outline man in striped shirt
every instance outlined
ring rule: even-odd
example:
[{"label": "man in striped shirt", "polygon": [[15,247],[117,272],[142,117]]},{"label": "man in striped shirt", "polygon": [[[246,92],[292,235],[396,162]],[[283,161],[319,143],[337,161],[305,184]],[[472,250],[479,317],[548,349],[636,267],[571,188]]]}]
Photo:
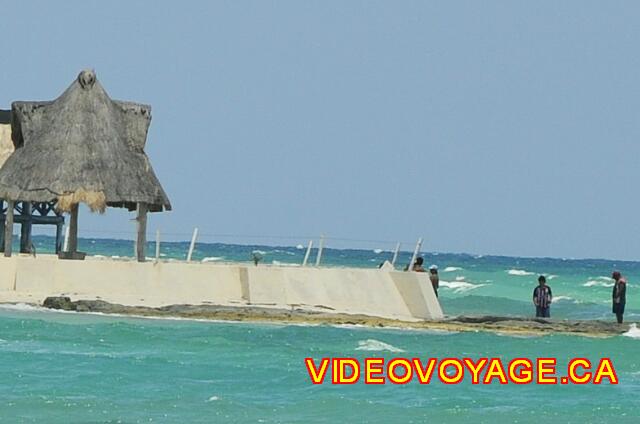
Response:
[{"label": "man in striped shirt", "polygon": [[550,318],[550,307],[552,300],[552,292],[550,287],[546,285],[546,279],[542,274],[538,279],[539,285],[534,289],[533,296],[533,302],[536,307],[536,317]]}]

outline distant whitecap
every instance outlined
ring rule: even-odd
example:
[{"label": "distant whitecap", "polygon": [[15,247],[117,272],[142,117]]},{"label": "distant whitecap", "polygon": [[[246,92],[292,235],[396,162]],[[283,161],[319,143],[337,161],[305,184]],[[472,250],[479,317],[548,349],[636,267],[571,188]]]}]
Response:
[{"label": "distant whitecap", "polygon": [[515,269],[511,269],[506,272],[510,275],[519,276],[525,276],[534,275],[534,273],[528,271]]},{"label": "distant whitecap", "polygon": [[575,303],[579,303],[576,300],[571,297],[567,296],[558,296],[552,298],[552,303],[557,303],[562,301],[566,301]]},{"label": "distant whitecap", "polygon": [[489,284],[475,284],[464,281],[446,281],[440,280],[439,285],[448,289],[452,289],[454,293],[462,293],[477,289],[484,286]]},{"label": "distant whitecap", "polygon": [[607,282],[600,280],[589,280],[582,285],[585,287],[613,287],[614,283],[611,281]]},{"label": "distant whitecap", "polygon": [[445,269],[441,272],[453,272],[462,270],[462,268],[453,266],[451,266],[444,268]]}]

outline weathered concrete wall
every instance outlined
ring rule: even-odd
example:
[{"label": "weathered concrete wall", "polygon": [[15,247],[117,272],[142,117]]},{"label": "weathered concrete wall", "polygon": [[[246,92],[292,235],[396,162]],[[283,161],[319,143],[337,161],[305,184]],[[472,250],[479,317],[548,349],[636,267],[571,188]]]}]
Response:
[{"label": "weathered concrete wall", "polygon": [[11,258],[0,258],[0,302],[25,301],[40,303],[47,296],[67,295],[75,299],[99,299],[125,305],[161,306],[175,304],[251,305],[285,308],[300,307],[304,309],[353,314],[360,314],[405,320],[442,318],[442,311],[426,274],[351,268],[301,268],[281,266],[248,266],[240,264],[211,264],[176,262],[143,263],[89,258],[84,261],[64,261],[48,255],[42,255],[37,258],[26,256],[15,256]]}]

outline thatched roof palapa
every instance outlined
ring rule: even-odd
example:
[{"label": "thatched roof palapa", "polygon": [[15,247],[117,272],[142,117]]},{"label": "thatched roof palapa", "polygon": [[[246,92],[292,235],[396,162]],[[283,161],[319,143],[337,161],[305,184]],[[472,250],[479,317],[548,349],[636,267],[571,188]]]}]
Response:
[{"label": "thatched roof palapa", "polygon": [[171,205],[154,172],[144,151],[147,133],[151,118],[151,107],[147,105],[111,100],[98,81],[94,72],[84,70],[62,95],[53,101],[27,102],[20,101],[12,103],[11,134],[15,150],[0,169],[0,197],[8,200],[46,202],[57,200],[59,209],[67,211],[80,202],[86,203],[92,210],[103,212],[106,206],[123,207],[133,211],[138,203],[145,203],[150,211],[171,210]]}]

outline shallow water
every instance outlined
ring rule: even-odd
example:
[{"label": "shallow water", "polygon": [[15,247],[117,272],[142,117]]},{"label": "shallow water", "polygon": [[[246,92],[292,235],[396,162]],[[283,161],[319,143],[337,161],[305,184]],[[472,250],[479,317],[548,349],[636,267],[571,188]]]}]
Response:
[{"label": "shallow water", "polygon": [[[574,336],[517,337],[479,332],[458,333],[349,327],[264,325],[128,318],[56,312],[16,306],[0,308],[0,422],[73,422],[326,422],[447,422],[458,423],[565,422],[640,423],[640,342],[637,329],[628,334],[635,337],[590,338]],[[438,263],[444,283],[439,295],[446,313],[531,315],[530,299],[538,272],[553,276],[549,282],[558,301],[551,307],[553,318],[613,319],[609,311],[610,281],[606,278],[614,268],[620,268],[630,281],[627,320],[638,320],[634,282],[640,277],[640,263],[624,262],[441,255],[425,255],[427,263]],[[304,357],[372,357],[497,357],[501,358],[555,356],[562,365],[575,356],[591,358],[611,357],[621,384],[583,385],[473,385],[467,381],[451,387],[441,383],[373,386],[359,383],[351,386],[311,385],[304,363]],[[305,252],[293,247],[199,245],[196,259],[218,257],[227,260],[248,260],[251,250],[258,248],[265,252],[265,261],[300,263]],[[324,254],[327,265],[371,267],[390,256],[389,252],[328,250]],[[131,253],[130,242],[111,240],[81,240],[81,247],[93,254],[124,256]],[[164,256],[180,258],[187,244],[166,244]],[[37,238],[39,252],[46,251],[50,238]],[[406,252],[401,261],[409,261]]]},{"label": "shallow water", "polygon": [[[636,423],[638,418],[640,379],[639,340],[621,336],[605,339],[565,336],[521,338],[483,333],[455,333],[377,329],[214,323],[173,320],[154,320],[0,308],[0,417],[6,422],[233,422],[460,422],[533,422],[542,418],[555,422],[607,422]],[[512,358],[518,356],[556,356],[561,364],[576,355],[596,359],[604,355],[611,357],[620,378],[620,385],[565,386],[505,385],[474,386],[467,381],[455,386],[447,386],[435,380],[429,386],[416,384],[373,386],[360,383],[352,386],[311,385],[303,362],[305,357],[344,356],[363,358],[367,356],[443,357],[454,356]]]}]

